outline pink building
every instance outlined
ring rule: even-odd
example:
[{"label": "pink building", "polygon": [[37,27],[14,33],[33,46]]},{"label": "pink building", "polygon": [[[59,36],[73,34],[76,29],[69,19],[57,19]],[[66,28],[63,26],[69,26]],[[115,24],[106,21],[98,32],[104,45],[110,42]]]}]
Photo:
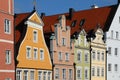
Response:
[{"label": "pink building", "polygon": [[[50,28],[55,30],[54,31],[51,35],[50,38],[50,44],[49,42],[50,46],[49,46],[50,48],[51,57],[53,64],[53,79],[56,80],[74,80],[74,61],[73,48],[73,46],[74,48],[73,43],[70,38],[70,32],[71,30],[69,26],[66,26],[66,17],[63,15],[62,15],[58,17],[57,22],[56,24],[56,21],[53,25],[49,26],[44,26],[47,27],[52,27]],[[46,28],[45,33],[46,33],[45,35],[47,38],[47,34],[46,31],[48,31]],[[48,39],[45,41],[48,42]],[[48,18],[45,19],[49,20]]]},{"label": "pink building", "polygon": [[13,4],[14,4],[13,1],[14,0],[0,0],[0,80],[15,80],[15,76],[13,75],[15,75],[15,71],[14,58],[14,29],[13,25],[14,27],[13,23],[14,19]]}]

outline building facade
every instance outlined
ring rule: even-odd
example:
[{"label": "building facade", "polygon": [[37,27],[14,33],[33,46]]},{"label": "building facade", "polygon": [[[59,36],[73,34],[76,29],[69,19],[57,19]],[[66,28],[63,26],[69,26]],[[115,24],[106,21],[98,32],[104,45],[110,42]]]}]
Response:
[{"label": "building facade", "polygon": [[100,28],[98,28],[95,32],[95,37],[90,39],[92,39],[91,42],[91,46],[90,44],[91,48],[91,80],[106,80],[106,70],[107,66],[106,68],[107,61],[106,63],[107,58],[106,55],[107,57],[106,50],[106,45],[103,40],[103,36],[104,34],[102,29]]},{"label": "building facade", "polygon": [[114,17],[111,25],[110,26],[109,30],[106,34],[107,39],[106,37],[107,51],[108,51],[107,56],[107,80],[120,80],[120,61],[119,63],[120,57],[120,27],[119,29],[120,23],[120,13],[119,15],[120,9],[120,5],[118,5],[117,10]]},{"label": "building facade", "polygon": [[0,0],[0,79],[3,80],[15,80],[15,70],[14,55],[14,27],[13,23],[14,19],[14,13],[13,8],[14,0]]},{"label": "building facade", "polygon": [[71,30],[69,26],[66,26],[66,19],[65,15],[60,15],[58,19],[59,19],[59,23],[55,24],[55,29],[54,27],[55,31],[54,29],[55,32],[51,35],[50,40],[50,46],[51,58],[53,62],[53,79],[56,80],[74,80],[74,56],[73,51],[74,53],[73,49],[74,50],[73,42],[71,41],[70,34],[70,30]]},{"label": "building facade", "polygon": [[16,67],[16,80],[52,80],[52,65],[49,52],[44,39],[43,31],[43,27],[44,25],[41,19],[37,13],[38,12],[34,11],[30,13],[17,14],[15,19],[16,31],[16,49],[17,47],[16,56],[17,60]]},{"label": "building facade", "polygon": [[75,47],[74,50],[74,56],[75,66],[76,74],[75,72],[76,76],[75,74],[76,79],[74,80],[90,80],[90,44],[87,40],[86,35],[87,35],[84,29],[82,29],[78,35],[78,38],[73,41],[75,41],[74,46]]}]

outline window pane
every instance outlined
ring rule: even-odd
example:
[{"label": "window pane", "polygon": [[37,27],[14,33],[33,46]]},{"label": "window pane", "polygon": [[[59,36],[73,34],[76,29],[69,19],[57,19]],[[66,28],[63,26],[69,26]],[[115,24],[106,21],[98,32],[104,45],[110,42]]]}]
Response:
[{"label": "window pane", "polygon": [[40,50],[40,60],[44,60],[44,50]]},{"label": "window pane", "polygon": [[40,70],[38,73],[38,80],[42,80],[42,72]]}]

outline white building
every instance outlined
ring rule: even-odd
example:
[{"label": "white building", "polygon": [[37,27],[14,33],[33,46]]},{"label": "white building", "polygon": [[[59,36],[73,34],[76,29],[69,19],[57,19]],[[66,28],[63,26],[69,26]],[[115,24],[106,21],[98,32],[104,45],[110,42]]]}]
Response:
[{"label": "white building", "polygon": [[106,41],[108,53],[107,56],[107,80],[120,80],[120,5],[118,5],[117,8],[116,12],[113,19],[108,32],[107,31],[107,36]]}]

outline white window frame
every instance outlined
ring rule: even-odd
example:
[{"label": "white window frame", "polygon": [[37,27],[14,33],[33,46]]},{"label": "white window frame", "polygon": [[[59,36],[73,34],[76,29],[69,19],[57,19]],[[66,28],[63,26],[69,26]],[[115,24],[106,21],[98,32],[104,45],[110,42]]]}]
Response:
[{"label": "white window frame", "polygon": [[[33,42],[37,43],[38,41],[38,31],[37,30],[33,30]],[[36,39],[35,37],[36,35]],[[35,33],[36,33],[36,34],[35,35]]]},{"label": "white window frame", "polygon": [[104,77],[104,67],[102,67],[101,70],[101,76]]},{"label": "white window frame", "polygon": [[62,45],[65,46],[66,46],[66,38],[62,38]]},{"label": "white window frame", "polygon": [[[88,55],[89,57],[88,53],[85,53],[85,54],[84,58],[86,63],[90,62],[89,61],[88,59],[89,59]],[[86,58],[86,56],[87,56],[87,57]]]},{"label": "white window frame", "polygon": [[100,51],[97,51],[97,60],[100,61]]},{"label": "white window frame", "polygon": [[13,80],[11,78],[7,78],[4,80]]},{"label": "white window frame", "polygon": [[108,71],[112,71],[112,64],[108,63]]},{"label": "white window frame", "polygon": [[[16,70],[16,80],[22,80],[22,73],[21,75],[22,71],[23,70]],[[20,74],[17,73],[18,71],[19,73]],[[17,78],[18,76],[19,78],[20,79]]]},{"label": "white window frame", "polygon": [[[40,48],[40,60],[44,60],[45,56],[44,53],[44,49]],[[42,50],[42,54],[41,52]]]},{"label": "white window frame", "polygon": [[62,51],[58,52],[58,57],[59,61],[62,61],[62,52],[60,52]]},{"label": "white window frame", "polygon": [[120,38],[119,37],[119,33],[120,32],[116,31],[116,39]]},{"label": "white window frame", "polygon": [[101,54],[101,60],[104,61],[105,59],[105,53],[103,51]]},{"label": "white window frame", "polygon": [[[89,73],[89,70],[87,69],[86,68],[84,72],[85,76],[84,75],[85,79],[88,79],[89,75],[88,77]],[[87,70],[87,74],[86,72]]]},{"label": "white window frame", "polygon": [[62,80],[66,80],[66,69],[62,69]]},{"label": "white window frame", "polygon": [[97,76],[100,76],[100,67],[97,67]]},{"label": "white window frame", "polygon": [[114,35],[113,37],[114,33],[112,29],[111,32],[111,37],[113,40]]},{"label": "white window frame", "polygon": [[69,61],[69,53],[67,53],[69,52],[65,53],[65,60],[68,61]]},{"label": "white window frame", "polygon": [[[26,80],[28,80],[28,71],[26,69],[23,73],[23,79]],[[25,74],[26,71],[27,74]],[[25,78],[26,76],[26,79]]]},{"label": "white window frame", "polygon": [[119,55],[118,54],[118,48],[115,48],[115,56]]},{"label": "white window frame", "polygon": [[95,67],[93,66],[92,65],[91,76],[95,76]]},{"label": "white window frame", "polygon": [[[77,79],[81,79],[82,77],[82,69],[80,68],[78,68],[76,73],[77,73],[76,77],[77,75]],[[78,72],[79,70],[79,74]]]},{"label": "white window frame", "polygon": [[51,80],[51,72],[48,72],[48,80]]},{"label": "white window frame", "polygon": [[95,60],[96,58],[96,53],[94,49],[92,52],[92,59]]},{"label": "white window frame", "polygon": [[43,75],[42,71],[38,71],[38,80],[42,80],[42,73]]},{"label": "white window frame", "polygon": [[[33,50],[33,59],[36,60],[38,59],[38,48],[34,47]],[[35,55],[35,49],[36,51],[36,58]]]},{"label": "white window frame", "polygon": [[59,68],[55,68],[55,79],[59,79]]},{"label": "white window frame", "polygon": [[[34,71],[30,71],[30,80],[35,80],[35,72]],[[32,72],[33,72],[33,73],[32,74]]]},{"label": "white window frame", "polygon": [[47,72],[45,70],[43,73],[43,80],[47,80]]},{"label": "white window frame", "polygon": [[73,78],[73,70],[71,69],[69,69],[69,80],[72,80]]},{"label": "white window frame", "polygon": [[[27,59],[31,59],[32,50],[31,46],[26,46],[26,57]],[[28,47],[30,49],[29,52],[29,57],[28,54]]]},{"label": "white window frame", "polygon": [[118,70],[118,64],[115,64],[114,66],[116,73]]},{"label": "white window frame", "polygon": [[4,22],[4,30],[6,34],[10,34],[11,32],[11,21],[7,19],[5,19]]},{"label": "white window frame", "polygon": [[[77,61],[80,62],[82,61],[82,55],[81,51],[77,51]],[[81,56],[78,56],[79,55]]]},{"label": "white window frame", "polygon": [[112,47],[108,47],[108,54],[111,55],[112,49]]},{"label": "white window frame", "polygon": [[6,50],[5,52],[6,58],[6,62],[5,60],[6,64],[11,64],[11,50]]}]

